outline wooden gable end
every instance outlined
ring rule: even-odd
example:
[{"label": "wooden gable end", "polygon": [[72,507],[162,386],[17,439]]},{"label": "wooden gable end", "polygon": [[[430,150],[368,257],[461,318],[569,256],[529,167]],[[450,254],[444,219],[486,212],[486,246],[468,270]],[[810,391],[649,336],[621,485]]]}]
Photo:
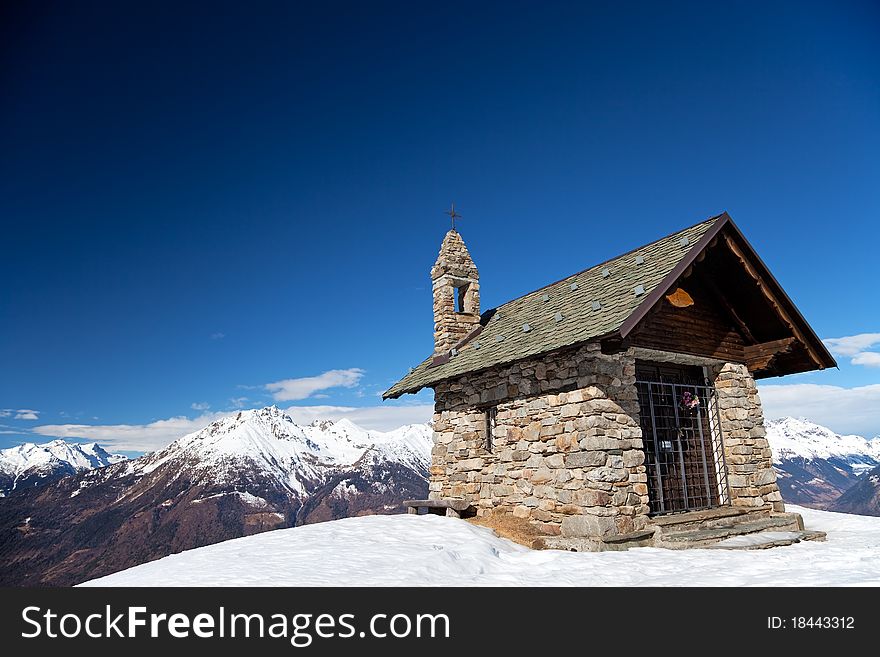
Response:
[{"label": "wooden gable end", "polygon": [[732,221],[728,219],[706,242],[681,271],[659,288],[644,313],[635,313],[632,325],[623,332],[615,343],[614,349],[631,346],[643,347],[746,364],[756,379],[777,376],[837,366],[833,358]]},{"label": "wooden gable end", "polygon": [[691,277],[662,297],[658,303],[631,335],[629,341],[630,345],[708,357],[733,362],[745,362],[745,340],[706,284],[695,277]]}]

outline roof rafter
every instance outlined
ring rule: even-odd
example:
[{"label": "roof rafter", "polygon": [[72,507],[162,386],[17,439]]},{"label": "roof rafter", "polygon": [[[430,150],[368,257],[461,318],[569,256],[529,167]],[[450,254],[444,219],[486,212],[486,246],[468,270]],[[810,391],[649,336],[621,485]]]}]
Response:
[{"label": "roof rafter", "polygon": [[759,289],[767,299],[782,321],[787,325],[799,342],[803,344],[809,356],[820,369],[824,369],[825,365],[815,352],[810,342],[782,306],[780,302],[764,282],[764,278],[757,272],[741,249],[729,235],[724,235],[724,239],[727,245],[743,266],[746,272],[753,278]]},{"label": "roof rafter", "polygon": [[749,343],[754,344],[758,342],[753,335],[751,331],[739,315],[736,310],[727,297],[720,289],[711,277],[705,277],[704,281],[712,293],[727,313],[737,326],[743,336]]}]

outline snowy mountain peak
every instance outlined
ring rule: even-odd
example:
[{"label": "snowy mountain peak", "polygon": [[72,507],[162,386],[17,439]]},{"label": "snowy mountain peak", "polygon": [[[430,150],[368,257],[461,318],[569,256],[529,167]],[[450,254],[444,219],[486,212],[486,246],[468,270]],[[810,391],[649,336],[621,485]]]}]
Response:
[{"label": "snowy mountain peak", "polygon": [[338,432],[342,432],[344,431],[357,433],[366,431],[347,418],[343,418],[336,421],[332,424],[332,428]]},{"label": "snowy mountain peak", "polygon": [[30,442],[0,451],[0,497],[25,484],[30,485],[51,477],[57,477],[102,467],[126,460],[125,456],[108,452],[96,443],[74,443],[56,439],[46,443],[38,444]]},{"label": "snowy mountain peak", "polygon": [[293,420],[285,413],[275,405],[271,405],[263,408],[242,410],[235,414],[217,420],[211,425],[221,425],[225,427],[230,427],[248,423],[268,425],[283,423],[293,423]]},{"label": "snowy mountain peak", "polygon": [[215,480],[244,467],[269,475],[286,489],[301,494],[309,487],[309,483],[326,478],[328,471],[337,471],[360,462],[367,454],[369,463],[394,462],[426,472],[430,458],[431,429],[426,425],[407,426],[388,433],[364,429],[347,419],[335,421],[316,421],[307,426],[297,425],[291,417],[274,405],[263,408],[246,410],[218,420],[199,431],[186,435],[162,450],[139,459],[132,467],[146,475],[170,460],[183,460]]},{"label": "snowy mountain peak", "polygon": [[67,442],[59,438],[46,443],[40,444],[29,442],[8,449],[0,450],[0,469],[9,472],[19,473],[34,467],[43,466],[56,462],[67,463],[77,471],[81,471],[104,466],[121,461],[126,460],[125,456],[117,454],[110,454],[96,443],[90,443],[84,444]]},{"label": "snowy mountain peak", "polygon": [[840,458],[850,462],[862,462],[868,465],[880,462],[880,439],[869,440],[859,435],[841,435],[825,427],[801,418],[785,417],[767,422],[767,437],[773,451],[774,462],[778,464],[785,460],[798,459],[812,460],[821,459]]}]

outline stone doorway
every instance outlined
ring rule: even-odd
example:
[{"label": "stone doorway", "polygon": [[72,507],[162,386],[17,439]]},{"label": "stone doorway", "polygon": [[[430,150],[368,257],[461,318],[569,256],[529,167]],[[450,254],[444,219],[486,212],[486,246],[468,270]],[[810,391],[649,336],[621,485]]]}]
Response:
[{"label": "stone doorway", "polygon": [[645,461],[648,478],[649,502],[652,515],[707,509],[729,504],[720,424],[714,387],[706,380],[702,368],[664,363],[637,362],[637,385],[639,401],[639,416],[645,448]]}]

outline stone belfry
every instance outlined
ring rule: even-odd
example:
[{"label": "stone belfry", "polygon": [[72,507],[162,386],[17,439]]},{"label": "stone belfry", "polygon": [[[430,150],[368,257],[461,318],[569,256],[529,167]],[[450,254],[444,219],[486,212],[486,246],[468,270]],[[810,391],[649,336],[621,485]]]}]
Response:
[{"label": "stone belfry", "polygon": [[454,227],[445,235],[437,260],[431,270],[433,295],[435,356],[446,353],[479,324],[480,316],[479,277],[478,271],[460,235]]}]

